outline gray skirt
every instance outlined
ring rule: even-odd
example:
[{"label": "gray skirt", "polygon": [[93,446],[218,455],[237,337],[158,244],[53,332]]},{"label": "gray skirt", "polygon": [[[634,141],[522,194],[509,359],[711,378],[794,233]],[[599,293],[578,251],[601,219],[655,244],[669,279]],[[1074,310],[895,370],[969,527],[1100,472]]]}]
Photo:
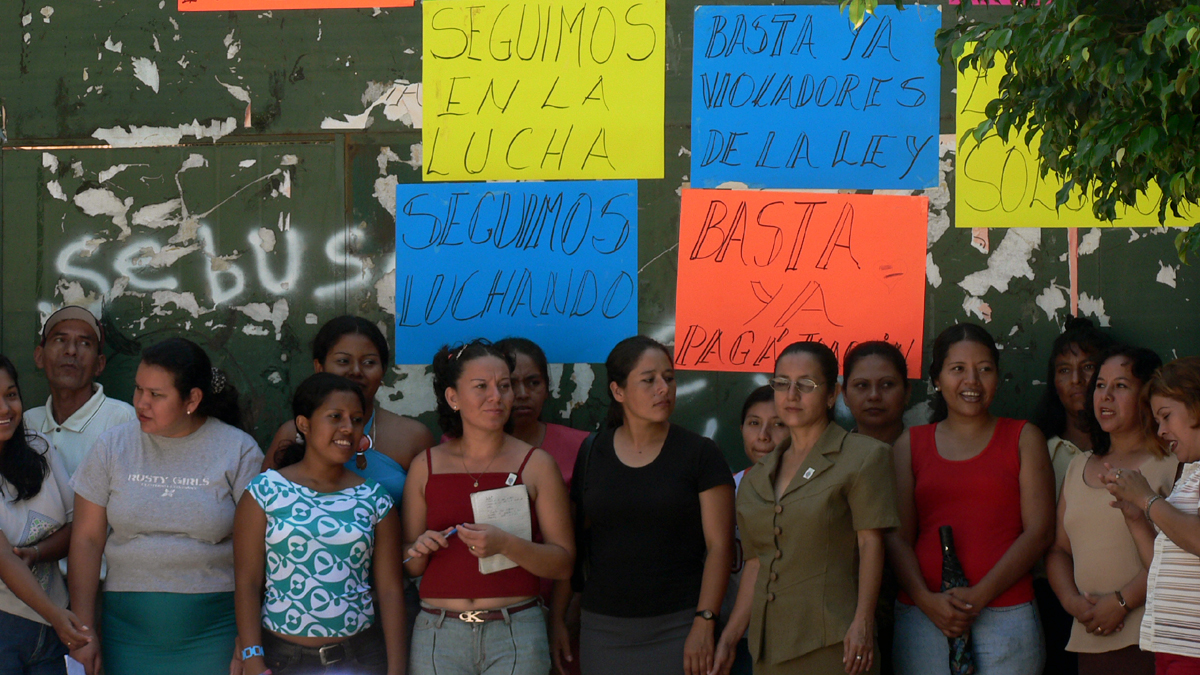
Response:
[{"label": "gray skirt", "polygon": [[650,617],[620,618],[583,611],[580,640],[581,675],[684,675],[684,644],[694,622],[695,610],[687,609],[676,613]]}]

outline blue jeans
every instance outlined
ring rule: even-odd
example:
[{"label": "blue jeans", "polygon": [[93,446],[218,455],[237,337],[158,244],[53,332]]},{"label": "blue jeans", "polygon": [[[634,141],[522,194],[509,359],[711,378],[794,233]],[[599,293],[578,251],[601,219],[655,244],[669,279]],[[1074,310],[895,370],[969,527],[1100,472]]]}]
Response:
[{"label": "blue jeans", "polygon": [[439,615],[422,611],[417,614],[410,651],[409,675],[546,675],[551,669],[548,639],[543,608],[537,606],[508,615],[507,619],[470,623],[457,619],[458,612],[449,612]]},{"label": "blue jeans", "polygon": [[0,675],[61,675],[66,673],[64,659],[68,651],[50,626],[23,618],[6,612],[0,612]]},{"label": "blue jeans", "polygon": [[[1040,675],[1045,661],[1045,648],[1041,626],[1036,608],[1032,602],[1009,607],[985,608],[971,626],[972,650],[975,656],[978,675]],[[894,666],[896,675],[924,675],[949,672],[949,648],[947,638],[918,607],[896,602],[895,609]]]}]

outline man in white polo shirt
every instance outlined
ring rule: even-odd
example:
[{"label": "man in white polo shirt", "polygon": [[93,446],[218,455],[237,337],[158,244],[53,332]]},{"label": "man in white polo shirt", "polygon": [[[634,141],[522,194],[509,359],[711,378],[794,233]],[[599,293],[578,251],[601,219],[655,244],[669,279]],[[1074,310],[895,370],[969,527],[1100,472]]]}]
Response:
[{"label": "man in white polo shirt", "polygon": [[102,386],[93,381],[104,370],[106,359],[102,352],[103,332],[93,314],[82,306],[67,306],[50,315],[43,327],[40,344],[35,350],[35,364],[44,371],[50,386],[50,395],[45,405],[27,410],[23,415],[26,426],[47,436],[59,452],[68,471],[73,474],[99,435],[108,429],[136,418],[135,410],[129,404],[106,396]]}]

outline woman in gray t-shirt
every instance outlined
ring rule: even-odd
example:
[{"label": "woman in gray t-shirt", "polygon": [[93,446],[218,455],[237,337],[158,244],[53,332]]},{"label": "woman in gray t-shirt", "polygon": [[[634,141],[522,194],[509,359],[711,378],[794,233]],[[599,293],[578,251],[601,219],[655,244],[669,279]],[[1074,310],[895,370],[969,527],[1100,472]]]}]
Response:
[{"label": "woman in gray t-shirt", "polygon": [[[196,343],[174,337],[144,350],[137,372],[134,399],[137,421],[115,427],[100,437],[74,476],[75,520],[69,557],[71,598],[76,611],[86,624],[101,621],[101,643],[93,642],[70,653],[93,675],[102,663],[107,675],[148,674],[218,675],[229,671],[236,633],[233,602],[234,580],[231,536],[236,503],[261,464],[262,454],[254,440],[241,430],[236,392]],[[100,561],[103,553],[108,563],[102,615],[96,616]]]}]

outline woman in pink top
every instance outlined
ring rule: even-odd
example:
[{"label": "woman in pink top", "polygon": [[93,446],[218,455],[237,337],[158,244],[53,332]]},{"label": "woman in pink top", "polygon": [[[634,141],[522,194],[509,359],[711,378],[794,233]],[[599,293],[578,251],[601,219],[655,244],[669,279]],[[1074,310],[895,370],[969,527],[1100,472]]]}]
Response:
[{"label": "woman in pink top", "polygon": [[[549,381],[548,362],[544,352],[534,341],[520,337],[509,337],[495,344],[512,356],[515,364],[512,373],[513,408],[510,415],[511,435],[535,447],[540,447],[553,457],[568,488],[579,451],[589,432],[541,420],[544,405],[549,397]],[[549,639],[551,646],[562,653],[559,659],[563,675],[577,675],[579,671],[578,660],[573,657],[578,654],[580,615],[578,602],[573,602],[568,609],[563,622],[551,622]],[[550,607],[554,582],[543,578],[541,596]],[[564,634],[555,635],[555,628],[567,630]]]},{"label": "woman in pink top", "polygon": [[549,376],[547,359],[542,349],[531,340],[519,337],[509,337],[495,344],[513,356],[515,364],[512,374],[512,385],[514,396],[513,406],[510,418],[512,424],[511,435],[535,447],[543,449],[554,458],[560,469],[565,483],[569,486],[579,448],[590,433],[566,426],[542,421],[541,416],[544,405],[549,397]]},{"label": "woman in pink top", "polygon": [[[948,638],[971,632],[974,659],[980,675],[1039,675],[1044,657],[1041,630],[1033,600],[1030,571],[1052,541],[1054,510],[1053,476],[1041,432],[1022,421],[995,417],[989,410],[999,384],[999,351],[987,330],[972,324],[958,324],[942,332],[934,343],[930,373],[934,386],[932,424],[905,430],[894,447],[901,527],[887,538],[889,555],[902,590],[895,612],[895,668],[897,675],[919,675],[947,671],[949,664]],[[950,525],[969,586],[942,591],[941,585],[942,554],[938,528]]]}]

